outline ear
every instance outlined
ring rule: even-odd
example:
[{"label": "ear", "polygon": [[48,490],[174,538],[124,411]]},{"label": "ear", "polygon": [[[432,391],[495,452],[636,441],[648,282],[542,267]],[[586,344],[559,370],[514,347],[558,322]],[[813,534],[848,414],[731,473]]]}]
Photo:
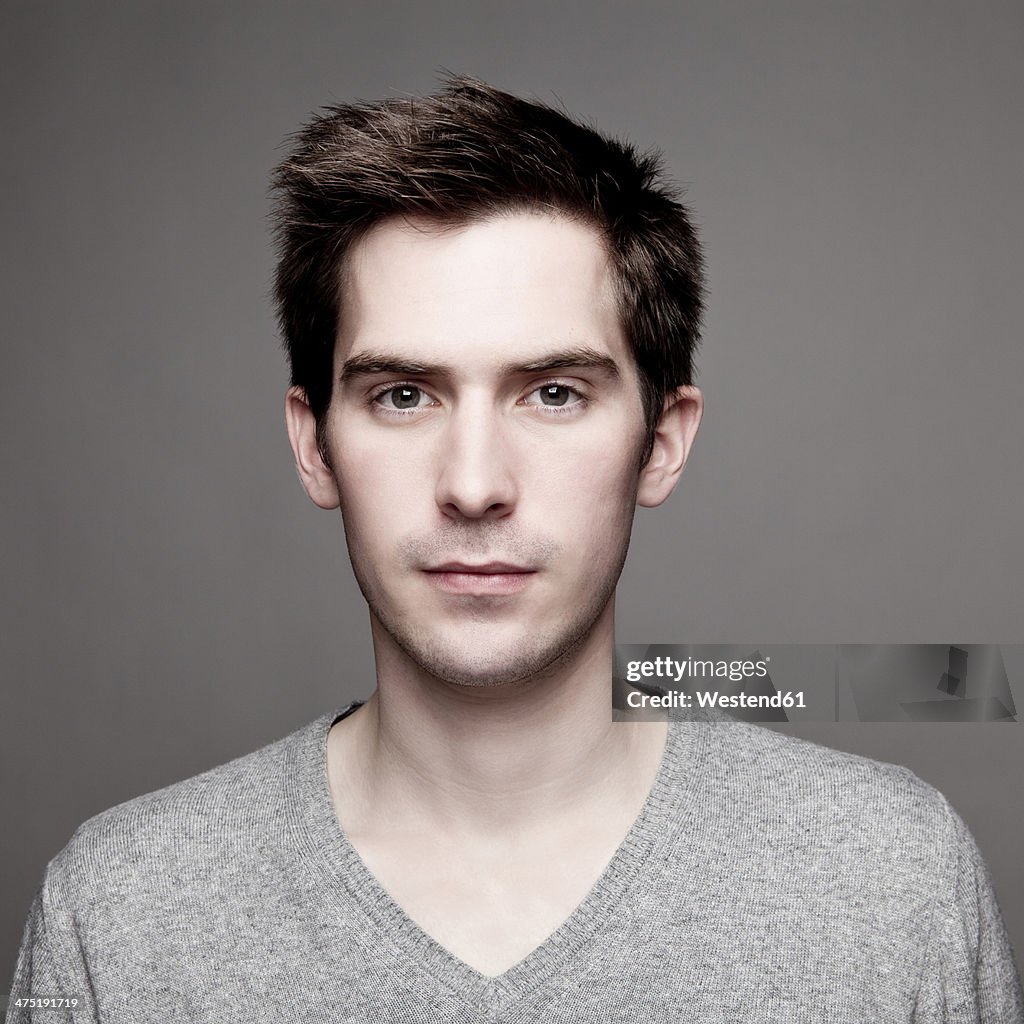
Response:
[{"label": "ear", "polygon": [[644,507],[656,507],[665,501],[673,491],[685,465],[703,413],[703,396],[698,387],[686,385],[671,392],[666,398],[662,414],[656,429],[652,453],[640,473],[637,503]]},{"label": "ear", "polygon": [[315,418],[302,387],[293,386],[286,392],[285,417],[289,440],[294,454],[298,476],[307,494],[316,505],[323,509],[333,509],[339,507],[339,495],[335,477],[324,461],[317,446]]}]

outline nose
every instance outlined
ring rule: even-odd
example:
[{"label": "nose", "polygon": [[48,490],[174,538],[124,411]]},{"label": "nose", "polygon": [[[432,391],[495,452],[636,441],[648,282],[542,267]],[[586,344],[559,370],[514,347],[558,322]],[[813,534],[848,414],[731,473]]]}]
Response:
[{"label": "nose", "polygon": [[492,406],[482,404],[476,407],[464,406],[450,416],[438,456],[440,464],[437,479],[436,501],[443,514],[453,519],[500,519],[511,513],[515,506],[517,495],[511,442],[504,424]]}]

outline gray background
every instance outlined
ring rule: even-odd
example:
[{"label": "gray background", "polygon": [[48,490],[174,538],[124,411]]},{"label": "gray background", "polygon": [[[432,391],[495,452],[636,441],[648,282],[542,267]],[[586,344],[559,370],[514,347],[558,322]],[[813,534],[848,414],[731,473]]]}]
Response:
[{"label": "gray background", "polygon": [[[46,864],[82,820],[111,805],[245,753],[372,689],[366,613],[348,570],[339,518],[317,511],[298,488],[281,418],[285,370],[270,312],[266,182],[283,137],[325,101],[430,90],[442,66],[550,100],[644,146],[660,145],[697,210],[709,256],[711,303],[700,370],[708,414],[680,489],[666,508],[640,513],[620,595],[620,642],[1021,643],[1022,349],[1020,342],[1024,153],[1020,113],[1024,16],[1020,4],[689,3],[347,4],[181,3],[5,4],[2,29],[3,387],[3,831],[0,971],[9,978],[24,915]],[[1024,896],[1019,877],[1024,749],[1019,725],[812,725],[802,735],[909,766],[945,791],[973,828],[990,863],[1015,945],[1024,948]]]}]

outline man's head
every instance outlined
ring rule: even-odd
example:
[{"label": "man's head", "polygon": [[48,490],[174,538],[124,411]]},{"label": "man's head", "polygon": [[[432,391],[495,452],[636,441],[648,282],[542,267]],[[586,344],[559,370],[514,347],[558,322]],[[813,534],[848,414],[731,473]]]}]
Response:
[{"label": "man's head", "polygon": [[[680,473],[700,417],[700,394],[677,376],[689,365],[695,319],[680,351],[651,334],[645,348],[636,333],[658,321],[683,329],[684,313],[647,309],[610,240],[628,219],[645,221],[618,196],[609,224],[567,201],[548,165],[530,166],[555,145],[541,130],[550,121],[575,140],[575,189],[608,193],[601,166],[586,154],[596,136],[541,107],[517,112],[520,102],[475,83],[457,83],[444,98],[429,100],[421,123],[415,106],[346,109],[303,134],[301,158],[332,168],[314,188],[290,159],[278,176],[302,182],[288,209],[305,211],[304,230],[282,226],[286,245],[277,279],[294,377],[285,411],[300,476],[311,498],[324,508],[341,507],[352,565],[371,611],[379,664],[385,647],[451,684],[500,684],[532,678],[557,665],[594,635],[599,621],[610,632],[611,597],[624,561],[635,504],[657,505],[667,497]],[[645,220],[651,230],[682,222],[691,264],[698,254],[682,209],[661,195],[662,224],[649,208]],[[635,236],[622,243],[647,282],[671,280],[681,269],[639,258]],[[390,170],[372,167],[367,152],[380,146],[390,124]],[[352,213],[342,242],[309,241]],[[517,132],[525,132],[532,159],[508,150]],[[691,276],[686,316],[696,318],[699,280]],[[435,173],[443,161],[462,163],[460,172]],[[498,174],[513,184],[508,196],[497,191]],[[623,166],[625,148],[603,143]],[[660,362],[654,347],[670,352]],[[457,192],[469,197],[456,209]],[[649,412],[656,394],[659,416]]]},{"label": "man's head", "polygon": [[278,312],[291,366],[291,383],[302,388],[322,434],[333,389],[333,359],[340,318],[345,315],[344,274],[351,249],[370,229],[391,217],[410,217],[455,227],[511,211],[545,211],[593,225],[608,251],[619,316],[638,372],[646,429],[639,462],[646,460],[666,395],[678,386],[692,383],[693,359],[702,320],[703,260],[695,231],[675,189],[665,182],[658,157],[601,134],[540,103],[523,100],[472,79],[457,76],[441,93],[426,97],[330,107],[295,136],[293,150],[275,171],[276,208],[273,214],[280,254],[275,283]]}]

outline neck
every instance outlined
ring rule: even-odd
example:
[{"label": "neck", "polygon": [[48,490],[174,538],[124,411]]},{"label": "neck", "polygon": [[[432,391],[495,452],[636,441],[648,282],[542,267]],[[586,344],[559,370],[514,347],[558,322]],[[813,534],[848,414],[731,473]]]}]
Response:
[{"label": "neck", "polygon": [[344,807],[347,830],[356,832],[372,818],[378,824],[387,818],[470,833],[514,832],[554,816],[592,814],[595,805],[633,797],[648,790],[664,744],[665,728],[643,723],[612,723],[613,605],[611,600],[592,631],[572,655],[539,676],[518,683],[495,686],[464,686],[446,683],[423,671],[374,629],[379,687],[366,704],[335,727],[328,746],[328,761],[337,803]]}]

